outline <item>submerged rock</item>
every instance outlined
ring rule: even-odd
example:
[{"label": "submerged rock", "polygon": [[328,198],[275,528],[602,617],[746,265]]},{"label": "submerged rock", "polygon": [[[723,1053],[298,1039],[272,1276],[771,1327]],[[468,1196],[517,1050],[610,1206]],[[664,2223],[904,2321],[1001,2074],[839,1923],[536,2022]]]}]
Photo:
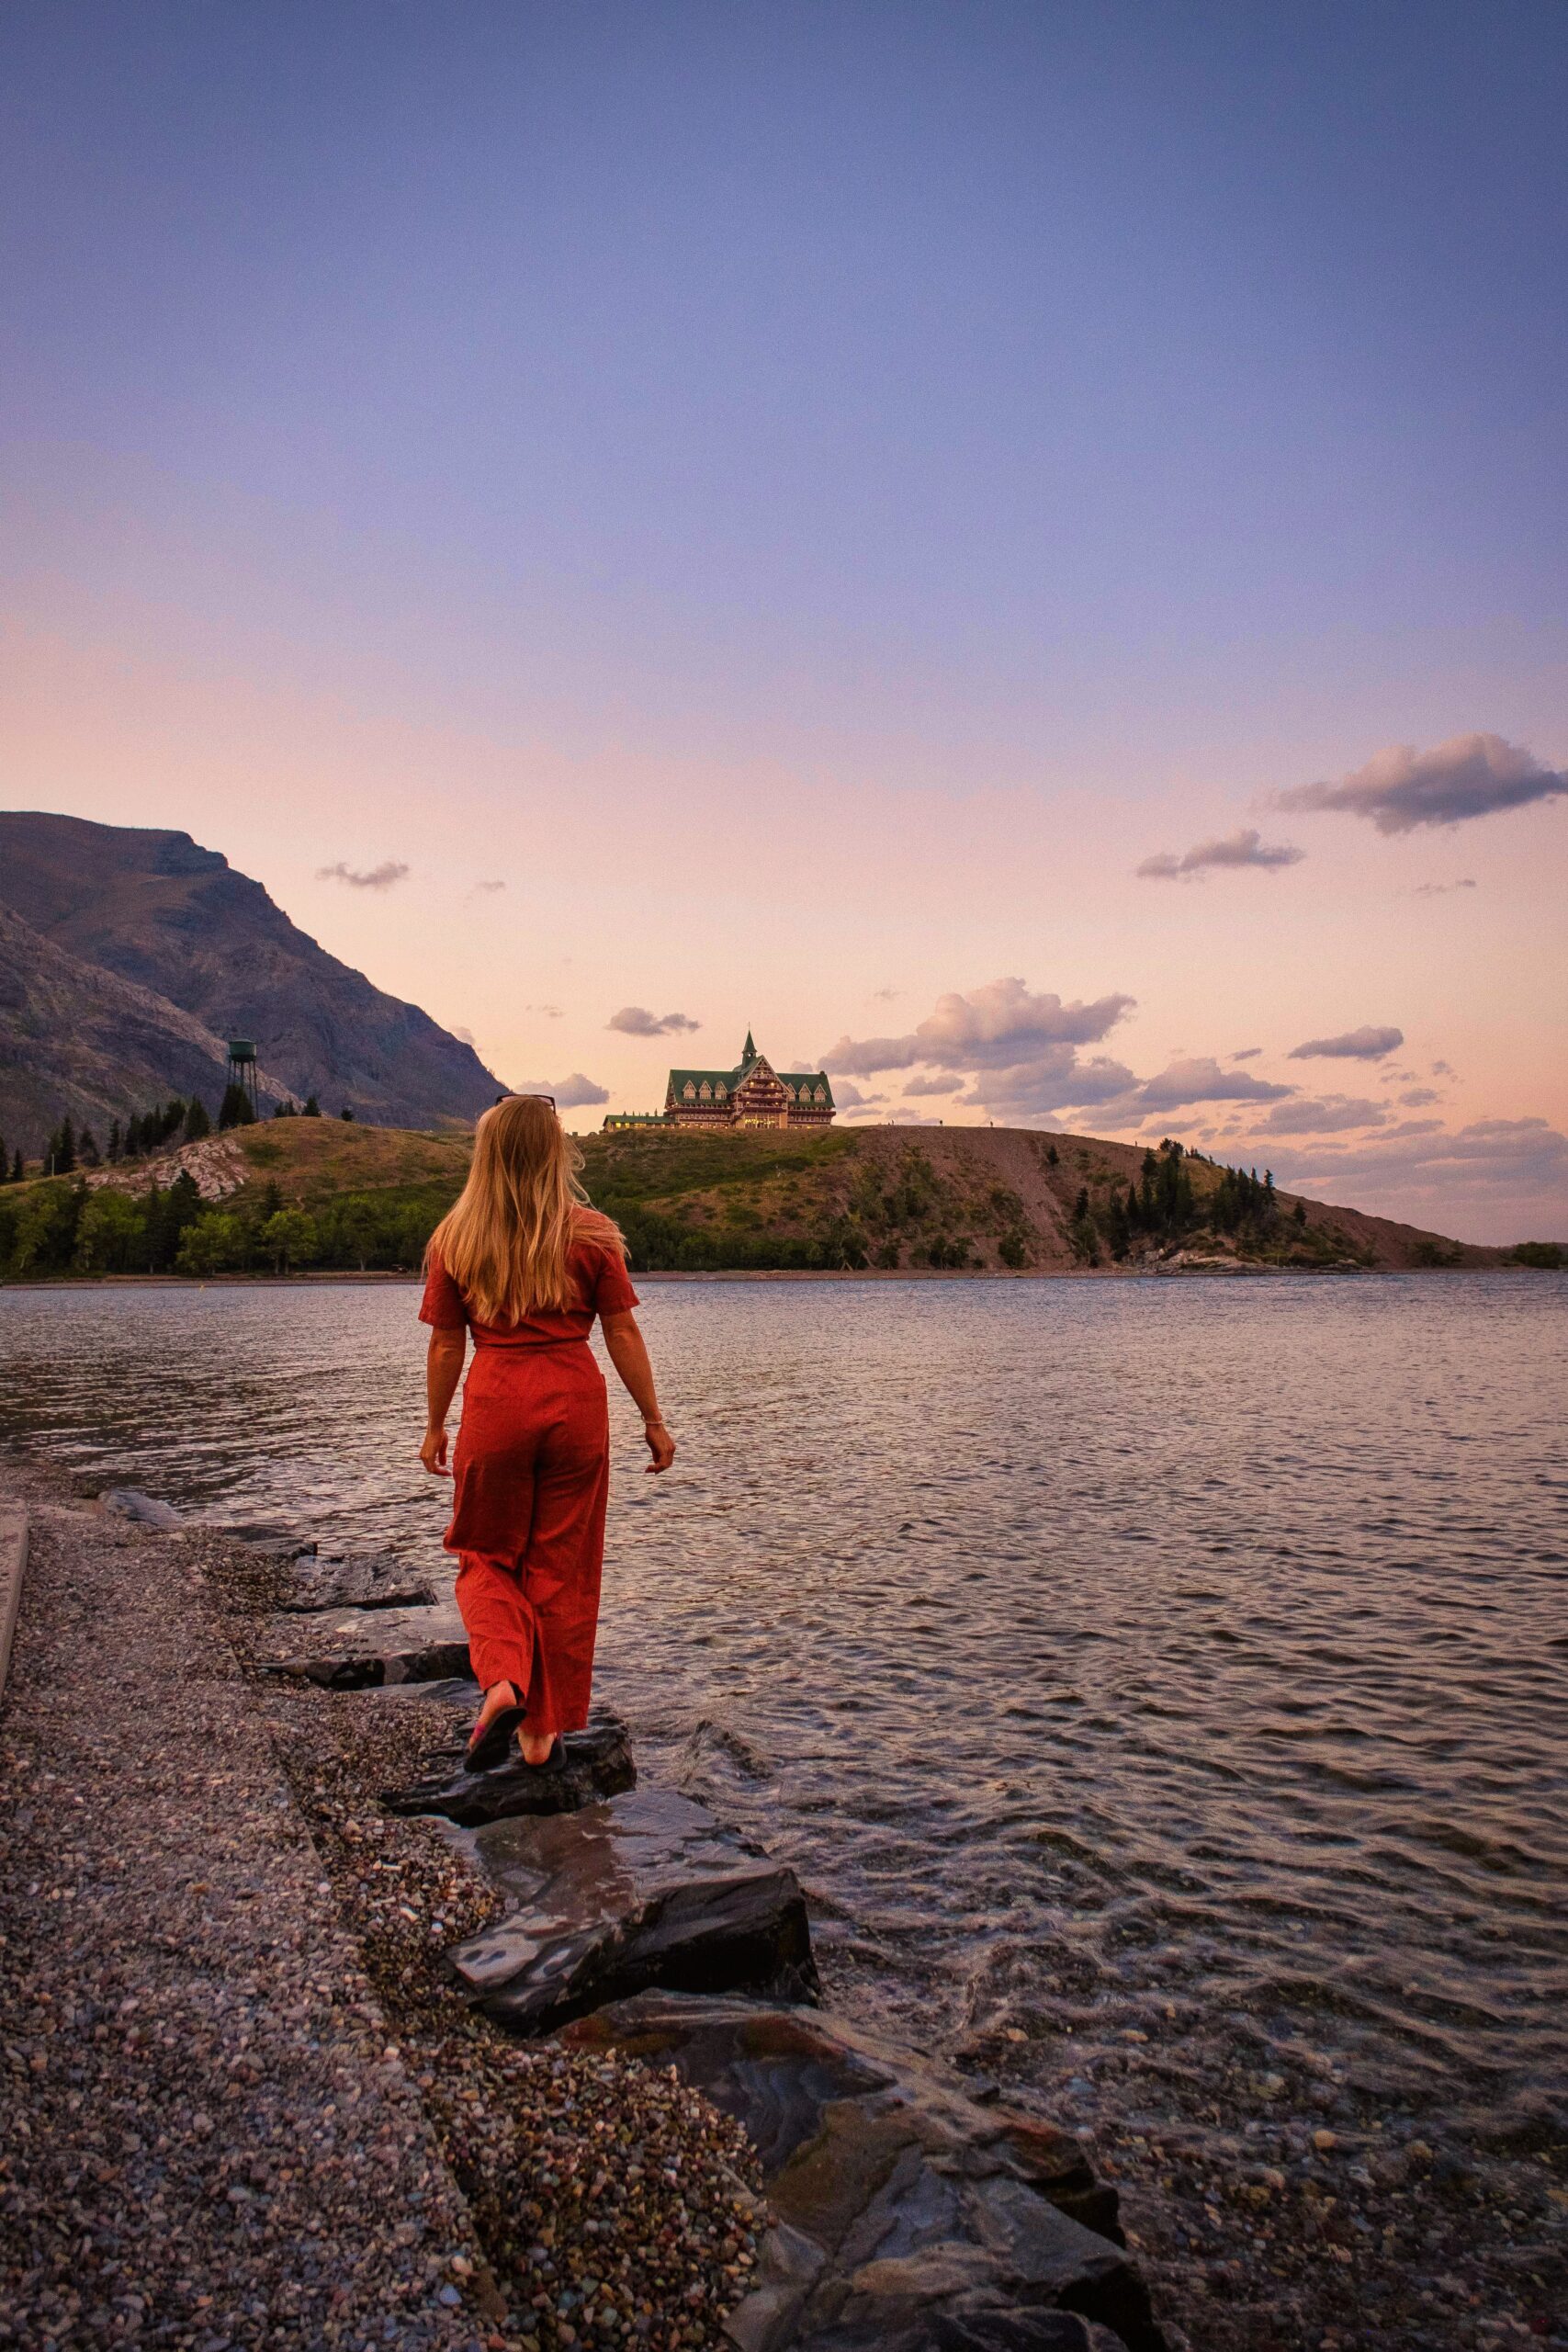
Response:
[{"label": "submerged rock", "polygon": [[164,1532],[178,1529],[183,1523],[180,1515],[168,1503],[132,1488],[111,1488],[100,1494],[97,1499],[102,1510],[133,1522]]},{"label": "submerged rock", "polygon": [[694,1994],[722,1994],[739,1988],[787,2001],[814,2001],[818,1990],[805,1904],[796,1877],[692,1801],[670,1792],[637,1792],[555,1816],[496,1821],[473,1837],[474,1860],[520,1904],[517,1910],[452,1952],[451,1961],[486,2014],[515,2032],[535,2034],[655,1985]]},{"label": "submerged rock", "polygon": [[1162,2352],[1145,2288],[1122,2248],[1103,2232],[1115,2227],[1115,2191],[1096,2185],[1077,2142],[1038,2119],[995,2105],[981,2106],[893,2046],[821,2013],[740,1999],[698,1999],[648,1992],[570,2024],[560,2038],[572,2047],[616,2051],[677,2073],[744,2124],[760,2153],[777,2226],[768,2236],[756,2288],[729,2316],[728,2335],[747,2352],[1089,2352],[1108,2329],[1132,2352]]},{"label": "submerged rock", "polygon": [[432,1606],[436,1602],[436,1589],[389,1555],[366,1555],[323,1559],[300,1552],[294,1555],[293,1589],[280,1597],[276,1607],[287,1613],[310,1613],[342,1608],[364,1610]]},{"label": "submerged rock", "polygon": [[451,1750],[455,1767],[401,1789],[383,1792],[382,1803],[398,1815],[438,1815],[460,1826],[476,1828],[505,1818],[573,1812],[636,1787],[637,1774],[628,1736],[620,1719],[606,1714],[582,1731],[563,1736],[558,1758],[543,1766],[530,1766],[517,1754],[502,1767],[472,1772],[463,1766],[461,1747]]}]

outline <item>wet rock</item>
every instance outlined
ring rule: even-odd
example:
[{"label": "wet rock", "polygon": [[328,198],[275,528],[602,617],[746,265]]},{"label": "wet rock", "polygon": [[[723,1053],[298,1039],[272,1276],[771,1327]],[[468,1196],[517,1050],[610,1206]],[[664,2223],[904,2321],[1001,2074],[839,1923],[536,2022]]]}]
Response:
[{"label": "wet rock", "polygon": [[605,1714],[581,1731],[564,1736],[558,1759],[546,1766],[528,1766],[518,1754],[505,1765],[488,1771],[469,1771],[461,1765],[462,1747],[453,1749],[454,1766],[402,1789],[383,1792],[382,1803],[398,1815],[438,1815],[460,1826],[475,1828],[507,1818],[575,1812],[635,1788],[637,1776],[629,1737],[620,1719]]},{"label": "wet rock", "polygon": [[347,1690],[412,1682],[426,1682],[455,1677],[473,1681],[467,1643],[437,1641],[422,1648],[379,1653],[352,1653],[277,1659],[265,1664],[264,1671],[292,1680],[310,1682],[328,1690]]},{"label": "wet rock", "polygon": [[167,1532],[182,1526],[180,1515],[167,1503],[132,1488],[112,1488],[104,1491],[98,1498],[99,1507],[108,1513],[152,1529]]},{"label": "wet rock", "polygon": [[743,1989],[784,2001],[814,2001],[818,1986],[805,1903],[795,1876],[688,1799],[664,1792],[621,1795],[572,1814],[497,1821],[474,1834],[472,1850],[478,1863],[520,1906],[449,1956],[486,2014],[515,2032],[535,2035],[651,1986],[707,1995]]},{"label": "wet rock", "polygon": [[315,1540],[301,1537],[278,1521],[244,1521],[226,1524],[217,1531],[231,1540],[244,1544],[248,1550],[287,1561],[315,1555],[319,1547]]},{"label": "wet rock", "polygon": [[743,2352],[1088,2352],[1107,2327],[1133,2352],[1161,2352],[1145,2287],[1122,2247],[1077,2218],[1099,2191],[1077,2142],[1037,2118],[975,2101],[894,2046],[822,2013],[733,1998],[701,2000],[648,1993],[577,2021],[560,2036],[571,2047],[615,2051],[677,2073],[744,2124],[761,2158],[768,2195],[779,2225],[766,2239],[755,2289],[730,2316],[727,2332]]},{"label": "wet rock", "polygon": [[309,1613],[341,1608],[363,1610],[433,1606],[437,1599],[435,1588],[389,1555],[363,1555],[327,1560],[296,1553],[292,1589],[278,1599],[277,1607],[288,1613]]}]

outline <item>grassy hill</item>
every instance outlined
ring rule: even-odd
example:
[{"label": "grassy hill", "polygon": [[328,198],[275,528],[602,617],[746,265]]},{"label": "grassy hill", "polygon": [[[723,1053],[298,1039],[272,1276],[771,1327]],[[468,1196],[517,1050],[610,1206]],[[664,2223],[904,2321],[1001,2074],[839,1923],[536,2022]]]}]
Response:
[{"label": "grassy hill", "polygon": [[[1511,1255],[1269,1189],[1173,1145],[1156,1152],[1096,1138],[1001,1128],[874,1128],[719,1135],[640,1129],[582,1138],[588,1192],[626,1230],[634,1267],[641,1271],[940,1270],[1065,1272],[1145,1266],[1399,1269],[1504,1264]],[[314,1119],[269,1120],[118,1167],[0,1189],[0,1272],[13,1279],[59,1273],[414,1269],[429,1231],[462,1185],[470,1149],[466,1136]]]}]

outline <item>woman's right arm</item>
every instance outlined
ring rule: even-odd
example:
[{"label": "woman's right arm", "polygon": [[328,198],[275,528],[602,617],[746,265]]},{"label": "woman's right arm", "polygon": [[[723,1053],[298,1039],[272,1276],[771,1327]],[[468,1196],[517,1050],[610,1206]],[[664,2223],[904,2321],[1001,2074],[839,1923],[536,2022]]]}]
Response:
[{"label": "woman's right arm", "polygon": [[649,1467],[651,1474],[660,1476],[671,1466],[675,1455],[675,1442],[660,1414],[651,1363],[634,1311],[602,1314],[601,1320],[606,1349],[617,1374],[642,1416],[646,1441],[652,1457]]}]

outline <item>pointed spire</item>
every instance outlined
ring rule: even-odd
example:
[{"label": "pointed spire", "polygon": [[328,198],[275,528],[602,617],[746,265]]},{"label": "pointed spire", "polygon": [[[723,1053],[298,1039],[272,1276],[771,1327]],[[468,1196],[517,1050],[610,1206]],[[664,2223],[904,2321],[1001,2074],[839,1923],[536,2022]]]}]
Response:
[{"label": "pointed spire", "polygon": [[743,1066],[751,1062],[757,1057],[752,1035],[749,1027],[746,1036],[742,1057]]}]

